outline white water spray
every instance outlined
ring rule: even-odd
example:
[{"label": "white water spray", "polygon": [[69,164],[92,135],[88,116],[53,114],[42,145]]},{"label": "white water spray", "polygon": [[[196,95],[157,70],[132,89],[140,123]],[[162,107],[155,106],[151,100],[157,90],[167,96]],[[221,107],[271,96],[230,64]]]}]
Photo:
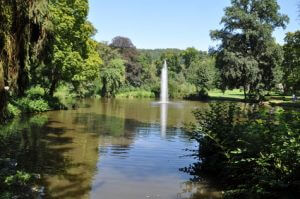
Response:
[{"label": "white water spray", "polygon": [[168,103],[168,79],[167,64],[165,59],[161,74],[161,87],[160,102],[163,103]]}]

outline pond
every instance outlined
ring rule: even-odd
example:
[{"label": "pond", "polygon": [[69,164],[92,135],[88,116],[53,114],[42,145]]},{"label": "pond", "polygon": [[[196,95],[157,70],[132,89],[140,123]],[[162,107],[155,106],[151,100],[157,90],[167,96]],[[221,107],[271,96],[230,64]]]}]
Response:
[{"label": "pond", "polygon": [[41,185],[45,187],[46,198],[83,198],[106,199],[135,199],[152,198],[173,199],[184,198],[189,199],[220,198],[220,193],[204,183],[193,183],[189,180],[194,177],[179,170],[197,161],[194,157],[190,156],[192,150],[197,149],[196,143],[190,140],[181,127],[186,123],[194,121],[191,111],[197,108],[208,108],[208,103],[185,101],[175,102],[164,105],[147,100],[129,99],[116,99],[112,100],[90,99],[79,102],[81,107],[75,110],[57,111],[52,111],[35,117],[47,118],[47,122],[38,128],[33,126],[27,128],[31,139],[23,139],[24,145],[31,145],[31,154],[24,158],[23,163],[28,165],[35,172],[41,173]]}]

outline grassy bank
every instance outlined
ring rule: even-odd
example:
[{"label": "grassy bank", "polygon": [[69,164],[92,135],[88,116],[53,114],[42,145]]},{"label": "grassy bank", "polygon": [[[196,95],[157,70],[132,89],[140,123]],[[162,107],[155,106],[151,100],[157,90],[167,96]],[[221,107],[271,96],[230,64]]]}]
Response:
[{"label": "grassy bank", "polygon": [[124,91],[117,94],[116,97],[117,98],[155,98],[155,94],[153,92],[144,90],[142,89],[136,89],[134,90]]}]

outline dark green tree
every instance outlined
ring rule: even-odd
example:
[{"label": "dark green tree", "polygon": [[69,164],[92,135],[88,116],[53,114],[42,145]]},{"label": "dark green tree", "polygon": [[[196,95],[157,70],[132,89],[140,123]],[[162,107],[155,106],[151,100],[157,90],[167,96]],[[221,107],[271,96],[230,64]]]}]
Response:
[{"label": "dark green tree", "polygon": [[231,0],[231,6],[225,9],[225,15],[220,22],[225,26],[222,29],[211,32],[211,39],[221,41],[221,43],[216,51],[217,56],[216,60],[216,64],[220,71],[222,82],[223,90],[243,87],[244,91],[245,97],[253,97],[257,98],[262,96],[262,91],[271,89],[274,83],[274,69],[279,67],[282,61],[282,55],[280,46],[275,43],[275,40],[272,36],[272,32],[279,27],[285,28],[289,20],[287,16],[279,13],[280,8],[276,0]]},{"label": "dark green tree", "polygon": [[130,39],[125,37],[118,36],[114,38],[113,38],[112,42],[110,45],[112,48],[117,49],[122,56],[122,57],[126,62],[125,61],[126,73],[126,78],[127,84],[131,85],[132,86],[137,87],[141,86],[141,73],[142,69],[140,64],[138,63],[138,59],[139,53],[136,48],[133,44]]},{"label": "dark green tree", "polygon": [[191,64],[194,61],[198,59],[199,59],[200,54],[199,51],[194,48],[188,48],[182,52],[181,55],[184,61],[185,67],[188,68]]},{"label": "dark green tree", "polygon": [[284,50],[284,60],[283,64],[284,78],[283,77],[285,91],[286,93],[289,91],[296,92],[300,90],[300,31],[297,31],[293,33],[287,33],[286,37],[285,38],[285,42],[286,42],[283,48]]}]

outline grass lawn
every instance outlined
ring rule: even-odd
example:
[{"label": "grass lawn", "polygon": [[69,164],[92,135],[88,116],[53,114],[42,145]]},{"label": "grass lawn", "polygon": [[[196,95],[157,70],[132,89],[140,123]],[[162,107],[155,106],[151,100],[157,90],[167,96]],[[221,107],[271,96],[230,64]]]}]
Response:
[{"label": "grass lawn", "polygon": [[[209,96],[212,100],[219,100],[238,101],[243,101],[244,99],[244,95],[243,91],[239,89],[229,90],[225,91],[225,93],[224,94],[221,90],[215,89],[213,90],[211,90],[208,92]],[[299,98],[297,102],[293,102],[292,100],[292,96],[284,96],[273,93],[272,92],[270,96],[266,96],[267,102],[269,104],[273,106],[277,106],[294,107],[300,108],[300,100]]]},{"label": "grass lawn", "polygon": [[221,90],[215,89],[214,90],[210,90],[208,93],[210,98],[214,100],[230,100],[239,101],[244,100],[244,96],[243,91],[239,90],[240,89],[228,90],[223,93]]}]

